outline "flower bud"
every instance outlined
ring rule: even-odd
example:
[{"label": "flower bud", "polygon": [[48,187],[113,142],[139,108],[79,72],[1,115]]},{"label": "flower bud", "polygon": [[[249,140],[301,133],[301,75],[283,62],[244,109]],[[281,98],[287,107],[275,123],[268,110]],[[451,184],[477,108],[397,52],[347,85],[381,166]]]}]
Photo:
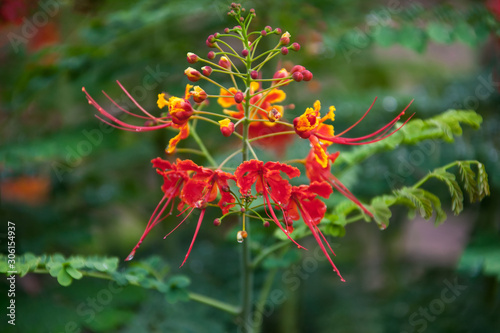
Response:
[{"label": "flower bud", "polygon": [[299,82],[303,80],[303,76],[301,72],[296,72],[292,74],[292,77],[294,81]]},{"label": "flower bud", "polygon": [[215,47],[215,43],[216,41],[214,35],[209,35],[206,41],[206,45],[209,47]]},{"label": "flower bud", "polygon": [[282,116],[281,112],[276,109],[277,108],[272,108],[268,113],[268,118],[270,122],[274,122],[280,119]]},{"label": "flower bud", "polygon": [[243,93],[240,91],[238,91],[234,96],[234,98],[235,102],[239,104],[243,101],[244,97]]},{"label": "flower bud", "polygon": [[193,96],[193,100],[197,103],[202,103],[207,97],[207,93],[200,87],[195,85],[194,90],[190,91],[191,95]]},{"label": "flower bud", "polygon": [[249,53],[250,52],[246,49],[243,49],[241,54],[243,57],[247,57]]},{"label": "flower bud", "polygon": [[220,126],[220,130],[223,135],[223,136],[228,137],[234,132],[234,123],[232,123],[227,117],[226,119],[219,121]]},{"label": "flower bud", "polygon": [[194,82],[198,81],[201,77],[201,76],[200,72],[190,67],[188,67],[184,72],[184,73],[190,81]]},{"label": "flower bud", "polygon": [[261,33],[262,36],[266,36],[267,34],[268,33],[264,30],[262,30]]},{"label": "flower bud", "polygon": [[275,31],[277,34],[281,34],[282,32],[283,31],[279,28],[276,28]]},{"label": "flower bud", "polygon": [[221,220],[219,218],[215,218],[213,222],[214,226],[220,226],[221,224]]},{"label": "flower bud", "polygon": [[259,71],[253,70],[250,74],[251,78],[255,80],[256,79],[257,79],[259,75],[258,72]]},{"label": "flower bud", "polygon": [[296,72],[301,72],[305,70],[306,70],[304,66],[298,65],[296,65],[292,68],[291,73],[292,74]]},{"label": "flower bud", "polygon": [[267,221],[266,220],[263,224],[263,226],[267,228],[268,227],[270,226],[270,223]]},{"label": "flower bud", "polygon": [[204,66],[201,68],[202,70],[203,75],[208,76],[210,76],[212,72],[212,68],[209,66]]},{"label": "flower bud", "polygon": [[289,77],[290,73],[284,68],[282,68],[282,69],[274,73],[276,74],[273,75],[273,79],[279,79],[273,82],[273,84],[278,84],[283,82],[285,80],[279,80],[284,78]]},{"label": "flower bud", "polygon": [[215,58],[215,52],[213,51],[209,51],[207,55],[207,58],[211,60]]},{"label": "flower bud", "polygon": [[218,38],[219,34],[217,31],[215,34],[214,32],[214,38]]},{"label": "flower bud", "polygon": [[295,41],[292,45],[291,49],[295,51],[299,51],[300,49],[300,44],[296,42]]},{"label": "flower bud", "polygon": [[229,29],[227,26],[224,30],[224,31],[226,34],[229,33]]},{"label": "flower bud", "polygon": [[305,81],[309,81],[313,78],[313,74],[308,70],[304,70],[301,72],[303,76],[303,80]]},{"label": "flower bud", "polygon": [[224,68],[229,69],[231,68],[231,64],[228,58],[224,56],[222,56],[219,61],[218,65]]},{"label": "flower bud", "polygon": [[281,54],[283,55],[287,55],[289,52],[288,48],[285,46],[284,45],[281,49]]},{"label": "flower bud", "polygon": [[188,63],[189,63],[193,64],[197,62],[199,58],[198,57],[196,54],[189,52],[187,54],[187,59]]},{"label": "flower bud", "polygon": [[271,32],[272,31],[272,27],[268,25],[268,26],[265,27],[265,31],[267,32]]},{"label": "flower bud", "polygon": [[289,32],[285,32],[284,35],[283,33],[280,39],[280,43],[283,45],[288,45],[290,42],[290,38],[291,36]]}]

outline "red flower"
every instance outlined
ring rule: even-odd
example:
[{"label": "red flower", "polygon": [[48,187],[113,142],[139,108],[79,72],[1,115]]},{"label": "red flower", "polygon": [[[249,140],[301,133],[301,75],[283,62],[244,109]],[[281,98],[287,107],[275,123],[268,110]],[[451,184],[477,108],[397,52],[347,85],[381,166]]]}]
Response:
[{"label": "red flower", "polygon": [[383,140],[395,133],[405,125],[410,120],[413,115],[408,118],[402,125],[393,131],[389,132],[393,126],[407,110],[413,101],[413,99],[402,112],[390,122],[378,130],[368,135],[357,138],[343,138],[342,135],[346,133],[359,124],[372,108],[376,100],[376,97],[372,104],[362,117],[354,124],[338,135],[334,135],[334,130],[333,126],[324,124],[325,120],[334,120],[334,115],[335,107],[331,106],[327,115],[322,118],[320,116],[320,110],[321,106],[319,101],[314,102],[314,108],[307,108],[305,112],[301,116],[294,119],[294,124],[295,132],[302,138],[309,139],[314,149],[317,161],[324,169],[327,165],[328,161],[328,157],[326,152],[326,148],[333,143],[348,145],[361,145],[368,144]]},{"label": "red flower", "polygon": [[270,201],[271,200],[281,208],[288,204],[290,197],[292,188],[288,181],[281,176],[281,171],[291,178],[301,175],[299,169],[288,165],[277,162],[268,162],[264,164],[263,161],[253,160],[243,162],[236,170],[235,174],[240,192],[244,196],[249,194],[254,183],[256,191],[259,195],[262,195],[267,209],[266,213],[271,216],[276,225],[285,233],[290,240],[296,244],[300,248],[304,247],[295,242],[281,224],[275,214]]},{"label": "red flower", "polygon": [[[181,268],[188,258],[202,223],[206,208],[208,203],[216,200],[218,193],[220,193],[221,198],[218,203],[224,215],[228,212],[230,208],[234,206],[235,199],[229,191],[228,180],[236,180],[235,176],[220,170],[213,170],[199,166],[190,160],[177,160],[176,165],[159,158],[153,160],[153,166],[158,168],[156,171],[164,177],[164,184],[161,189],[165,194],[152,215],[145,230],[138,243],[134,248],[126,260],[130,260],[134,257],[135,252],[151,229],[157,224],[165,218],[160,218],[174,197],[180,196],[181,202],[178,207],[180,211],[186,204],[191,209],[185,218],[168,234],[164,238],[179,227],[187,218],[195,208],[201,209],[201,211],[194,235],[183,262],[180,266]],[[157,211],[161,205],[163,206],[157,214]]]},{"label": "red flower", "polygon": [[[299,220],[301,216],[305,223],[311,231],[318,244],[334,269],[343,282],[345,282],[337,268],[333,262],[325,247],[324,242],[328,246],[329,250],[335,255],[318,226],[321,220],[324,216],[327,208],[324,202],[317,198],[317,195],[326,198],[328,198],[332,192],[331,186],[324,182],[312,182],[311,185],[304,185],[292,187],[290,199],[288,204],[285,209],[285,213],[288,219],[293,220]],[[292,226],[290,230],[294,230]]]},{"label": "red flower", "polygon": [[[267,92],[258,94],[250,98],[250,119],[261,120],[268,120],[266,121],[251,122],[249,129],[249,137],[253,138],[269,134],[289,131],[289,128],[284,125],[273,122],[277,119],[269,120],[269,112],[278,113],[282,116],[286,107],[274,103],[279,103],[284,101],[286,97],[285,91],[275,88]],[[224,110],[224,112],[230,116],[240,119],[244,117],[244,104],[240,104],[235,101],[235,95],[239,93],[233,86],[227,90],[221,89],[220,96],[217,101],[223,108],[228,108],[232,106],[236,106],[237,111]],[[276,149],[277,153],[282,153],[286,144],[290,143],[293,138],[292,135],[283,134],[255,141],[255,143],[267,148],[272,147]],[[248,93],[252,95],[262,90],[257,82],[252,82]]]},{"label": "red flower", "polygon": [[[126,259],[128,261],[133,259],[136,251],[140,246],[142,242],[153,227],[163,220],[161,217],[172,200],[179,196],[183,183],[189,179],[188,175],[184,170],[179,170],[178,166],[160,158],[156,158],[151,161],[153,165],[157,170],[157,173],[163,176],[164,182],[161,188],[164,193],[164,196],[158,204],[150,218],[145,230],[138,242]],[[173,208],[173,203],[170,211],[171,212]]]},{"label": "red flower", "polygon": [[368,215],[373,218],[373,214],[365,208],[361,202],[330,172],[331,163],[334,163],[339,154],[339,152],[331,154],[327,154],[327,163],[325,168],[317,161],[316,154],[314,148],[312,148],[306,159],[306,174],[311,182],[326,182],[353,202]]}]

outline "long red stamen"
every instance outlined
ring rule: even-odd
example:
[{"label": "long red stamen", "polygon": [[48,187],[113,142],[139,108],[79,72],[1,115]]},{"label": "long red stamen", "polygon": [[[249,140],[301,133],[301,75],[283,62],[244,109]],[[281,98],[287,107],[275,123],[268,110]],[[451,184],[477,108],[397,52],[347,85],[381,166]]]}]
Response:
[{"label": "long red stamen", "polygon": [[[123,130],[132,132],[145,131],[151,131],[163,128],[169,127],[173,124],[170,123],[156,126],[136,126],[127,124],[116,119],[116,117],[114,121],[118,123],[118,122],[122,124],[125,127],[121,127],[111,123],[96,115],[94,116],[103,122],[113,127]],[[103,113],[104,115],[113,120],[114,117],[110,117]]]},{"label": "long red stamen", "polygon": [[[166,235],[164,236],[164,240],[165,239],[174,231],[188,218],[194,209],[194,206],[191,210],[179,224],[174,228]],[[188,209],[190,208],[189,206]]]},{"label": "long red stamen", "polygon": [[206,209],[203,209],[200,214],[200,215],[196,229],[191,243],[184,260],[180,266],[179,268],[183,266],[187,259],[190,253],[193,246],[199,230],[204,216],[205,210]]},{"label": "long red stamen", "polygon": [[[314,133],[318,138],[335,143],[343,144],[348,145],[361,145],[368,144],[380,141],[392,135],[398,131],[412,118],[414,114],[413,114],[400,126],[395,130],[388,134],[386,133],[400,118],[406,111],[413,102],[413,99],[399,115],[390,122],[378,130],[370,134],[361,137],[355,138],[345,138],[339,137],[347,131],[345,131],[338,135],[332,136],[325,136],[319,133]],[[383,133],[377,138],[369,141],[359,142],[360,141],[372,138],[372,137],[381,134],[379,133]],[[354,125],[348,129],[349,131]],[[355,125],[360,122],[358,121]]]},{"label": "long red stamen", "polygon": [[328,177],[324,177],[327,182],[332,185],[335,189],[341,193],[346,197],[355,203],[361,209],[368,215],[373,218],[373,214],[365,208],[361,202],[339,181],[336,177],[329,173]]},{"label": "long red stamen", "polygon": [[275,223],[287,237],[290,240],[300,248],[307,250],[307,249],[299,244],[294,240],[293,240],[289,234],[282,226],[275,214],[270,202],[266,188],[264,187],[263,195],[264,199],[265,202],[271,214],[270,218],[272,218]]},{"label": "long red stamen", "polygon": [[375,103],[377,99],[377,97],[376,96],[374,100],[368,109],[362,117],[355,123],[345,130],[336,136],[341,136],[349,131],[361,122],[370,111]]},{"label": "long red stamen", "polygon": [[[311,231],[321,249],[329,261],[332,266],[334,270],[340,278],[342,282],[345,282],[344,278],[343,278],[327,251],[319,235],[319,234],[324,238],[322,233],[312,220],[309,214],[305,211],[300,203],[296,200],[299,210],[304,220],[304,221]],[[331,249],[328,243],[325,238],[325,241],[330,249]]]},{"label": "long red stamen", "polygon": [[129,261],[132,260],[134,256],[136,251],[140,246],[145,238],[154,226],[160,222],[158,219],[162,214],[172,199],[172,197],[169,197],[167,201],[163,206],[161,210],[157,215],[156,213],[159,208],[167,197],[166,193],[156,207],[148,222],[148,223],[140,239],[136,245],[132,250],[125,260],[125,261]]},{"label": "long red stamen", "polygon": [[157,118],[153,117],[154,118],[138,115],[133,113],[125,109],[118,104],[104,91],[101,92],[118,108],[123,112],[124,112],[132,116],[144,119],[146,119],[150,120],[150,119],[154,120]]},{"label": "long red stamen", "polygon": [[129,98],[141,111],[147,115],[152,118],[154,118],[154,116],[153,116],[146,111],[143,107],[138,104],[136,100],[132,97],[130,93],[123,87],[121,83],[117,80],[116,82]]}]

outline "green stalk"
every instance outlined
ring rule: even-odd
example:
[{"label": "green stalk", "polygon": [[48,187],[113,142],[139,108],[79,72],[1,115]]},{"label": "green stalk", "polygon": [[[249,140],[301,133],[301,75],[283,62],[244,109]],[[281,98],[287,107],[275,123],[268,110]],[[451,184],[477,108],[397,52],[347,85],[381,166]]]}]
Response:
[{"label": "green stalk", "polygon": [[[241,259],[242,277],[242,292],[241,303],[242,301],[241,324],[242,332],[249,333],[254,333],[252,315],[253,279],[253,270],[250,250],[249,245],[251,238],[249,223],[245,225],[249,237],[242,243]],[[248,144],[249,130],[250,96],[246,93],[244,104],[244,119],[242,122],[243,127],[242,142],[242,158],[243,162],[248,161]],[[251,61],[246,61],[246,76],[245,83],[247,90],[250,86],[251,82],[250,71],[251,73]],[[248,43],[248,39],[247,30],[244,28],[242,32],[244,41],[243,42],[245,47]],[[243,211],[242,220],[244,222],[246,217]]]},{"label": "green stalk", "polygon": [[195,140],[203,153],[209,162],[213,167],[216,167],[217,165],[216,161],[213,158],[203,143],[203,142],[196,132],[195,126],[192,126],[190,129],[190,133],[191,135]]}]

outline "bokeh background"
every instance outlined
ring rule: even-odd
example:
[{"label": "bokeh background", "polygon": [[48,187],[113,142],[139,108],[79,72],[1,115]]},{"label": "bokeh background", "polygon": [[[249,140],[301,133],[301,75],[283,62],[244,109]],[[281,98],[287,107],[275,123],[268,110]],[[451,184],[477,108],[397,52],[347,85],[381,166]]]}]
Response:
[{"label": "bokeh background", "polygon": [[[255,1],[243,2],[243,7],[257,9],[253,28],[280,27],[302,45],[301,50],[280,58],[267,68],[268,76],[283,65],[302,64],[314,73],[314,81],[286,86],[287,102],[296,105],[286,116],[290,120],[318,99],[337,108],[335,128],[346,128],[359,118],[377,95],[379,99],[369,119],[355,130],[363,134],[393,118],[413,98],[412,110],[418,118],[428,118],[449,109],[474,110],[485,119],[479,131],[466,127],[455,143],[427,142],[374,156],[344,175],[343,181],[359,198],[364,200],[393,190],[392,176],[398,176],[398,185],[410,185],[435,168],[455,160],[477,159],[486,165],[492,194],[481,203],[467,203],[461,216],[453,217],[446,185],[431,183],[449,213],[449,219],[439,227],[422,219],[408,220],[406,208],[394,208],[390,227],[381,232],[374,223],[360,222],[347,226],[345,237],[329,238],[338,256],[334,259],[348,283],[341,283],[324,260],[313,252],[302,256],[293,248],[287,261],[291,266],[278,271],[273,289],[284,293],[283,300],[265,307],[263,332],[498,332],[500,328],[500,212],[498,202],[500,187],[499,147],[500,35],[500,5],[498,1],[297,1]],[[232,24],[226,14],[229,3],[219,0],[125,1],[64,0],[26,1],[0,1],[0,134],[1,238],[9,220],[16,223],[17,253],[53,253],[125,257],[136,242],[159,199],[161,181],[150,165],[151,158],[162,156],[172,132],[129,133],[100,125],[80,88],[84,87],[99,101],[106,104],[102,89],[119,101],[126,101],[115,81],[119,80],[147,110],[156,110],[156,95],[163,92],[181,96],[185,86],[186,52],[206,55],[205,37]],[[126,287],[105,304],[90,305],[88,300],[107,287],[107,281],[85,278],[63,288],[49,275],[30,274],[18,280],[16,332],[230,332],[237,330],[231,316],[194,302],[168,303],[160,293],[136,287]],[[239,296],[239,250],[234,238],[234,223],[216,229],[211,226],[209,215],[186,266],[178,269],[192,236],[193,221],[163,241],[175,220],[167,220],[152,231],[136,256],[142,259],[158,255],[154,262],[175,273],[190,277],[192,290],[235,303]],[[221,140],[218,128],[207,127],[200,130],[208,147],[216,147],[215,158],[222,159],[232,144]],[[308,149],[304,142],[297,141],[297,148],[287,150],[283,160]],[[7,280],[0,281],[2,309],[6,307]],[[1,332],[12,330],[4,316],[0,321]],[[271,37],[262,46],[273,47],[275,42]],[[257,287],[263,283],[260,275],[256,276]],[[314,239],[304,243],[315,249]],[[268,151],[266,156],[273,159],[276,152]],[[196,146],[188,140],[184,147]],[[0,239],[4,252],[6,239]]]}]

